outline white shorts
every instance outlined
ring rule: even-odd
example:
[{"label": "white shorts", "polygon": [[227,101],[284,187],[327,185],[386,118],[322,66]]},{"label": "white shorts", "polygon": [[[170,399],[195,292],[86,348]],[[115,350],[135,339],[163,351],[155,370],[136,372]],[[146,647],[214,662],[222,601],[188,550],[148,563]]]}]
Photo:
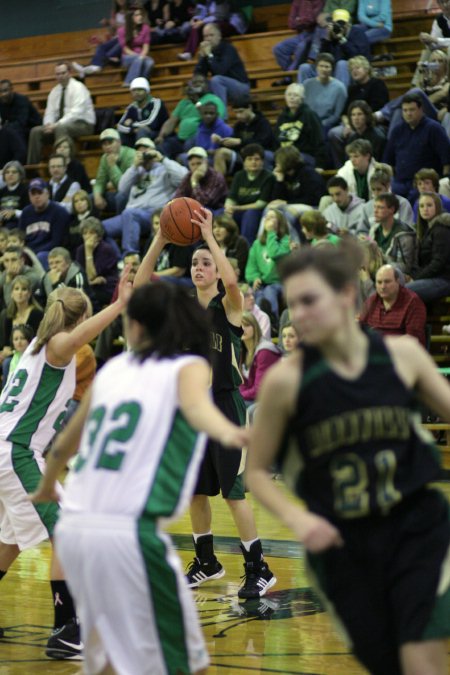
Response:
[{"label": "white shorts", "polygon": [[102,670],[109,661],[117,675],[174,675],[178,673],[190,673],[208,666],[209,660],[191,592],[187,587],[181,565],[168,536],[158,530],[155,522],[142,524],[134,519],[112,515],[70,514],[63,511],[56,529],[55,539],[56,549],[76,604],[85,650],[85,672],[92,675]]},{"label": "white shorts", "polygon": [[52,536],[54,527],[58,516],[59,507],[56,503],[33,505],[27,496],[37,488],[46,462],[40,453],[34,453],[27,448],[4,441],[0,441],[0,541],[5,544],[16,545],[22,550],[33,547]]}]

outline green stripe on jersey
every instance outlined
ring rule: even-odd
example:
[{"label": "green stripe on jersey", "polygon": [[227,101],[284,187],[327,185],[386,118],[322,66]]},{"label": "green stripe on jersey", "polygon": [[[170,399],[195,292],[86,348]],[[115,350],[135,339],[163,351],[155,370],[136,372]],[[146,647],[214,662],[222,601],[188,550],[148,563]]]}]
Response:
[{"label": "green stripe on jersey", "polygon": [[167,548],[163,540],[158,537],[154,523],[150,519],[140,518],[138,522],[138,539],[145,567],[150,593],[150,598],[154,609],[153,614],[156,624],[168,675],[180,675],[189,673],[189,659],[185,636],[185,626],[181,603],[178,593],[178,585],[177,576],[167,560],[168,554]]},{"label": "green stripe on jersey", "polygon": [[36,432],[39,425],[45,416],[50,405],[53,401],[64,377],[66,369],[57,369],[46,363],[42,370],[41,376],[36,388],[33,398],[26,412],[21,416],[16,425],[10,433],[7,440],[29,448],[33,436]]},{"label": "green stripe on jersey", "polygon": [[196,446],[198,434],[188,423],[182,413],[178,410],[175,414],[171,430],[168,436],[154,480],[143,513],[152,517],[167,517],[173,514],[179,501],[181,491],[185,481],[186,472]]},{"label": "green stripe on jersey", "polygon": [[[28,493],[34,492],[37,488],[42,477],[42,474],[32,451],[19,445],[13,444],[11,455],[14,470],[24,489]],[[40,519],[47,530],[49,538],[53,535],[53,531],[58,518],[59,508],[58,504],[53,502],[35,504],[33,505],[38,514]]]}]

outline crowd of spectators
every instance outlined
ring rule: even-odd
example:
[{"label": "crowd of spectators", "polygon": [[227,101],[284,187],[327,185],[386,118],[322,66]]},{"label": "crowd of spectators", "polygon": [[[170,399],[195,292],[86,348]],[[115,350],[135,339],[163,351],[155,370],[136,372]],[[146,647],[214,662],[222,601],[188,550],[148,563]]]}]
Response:
[{"label": "crowd of spectators", "polygon": [[[10,80],[0,81],[1,149],[0,214],[0,294],[6,323],[0,325],[0,349],[5,358],[12,356],[12,328],[44,304],[50,291],[62,284],[86,289],[96,311],[112,300],[123,260],[138,264],[159,225],[160,211],[172,197],[194,197],[215,214],[214,235],[237,272],[248,311],[246,377],[251,392],[255,367],[267,348],[262,340],[276,334],[283,307],[276,263],[297,246],[335,245],[343,236],[359,236],[367,252],[367,262],[361,270],[361,322],[389,333],[411,333],[424,343],[427,302],[450,294],[450,158],[447,49],[450,45],[450,11],[443,0],[430,34],[420,36],[426,50],[408,93],[391,101],[385,81],[374,76],[370,61],[372,44],[391,36],[392,20],[389,1],[368,2],[292,2],[289,25],[296,33],[273,49],[283,71],[293,71],[293,76],[273,83],[285,85],[285,103],[273,126],[252,100],[246,68],[235,47],[223,37],[246,29],[229,3],[174,1],[170,2],[115,3],[108,40],[99,44],[90,65],[58,63],[43,119],[25,95],[16,93]],[[115,124],[97,133],[101,155],[95,180],[90,181],[82,162],[75,155],[75,138],[94,132],[95,110],[84,76],[98,73],[106,64],[121,61],[128,69],[125,81],[131,101]],[[169,113],[163,99],[152,96],[150,42],[187,41],[181,58],[198,58],[180,103]],[[161,255],[154,274],[174,283],[190,284],[190,249],[169,244]],[[106,360],[121,326],[114,326],[99,341],[98,360]],[[36,176],[27,183],[24,165],[41,163],[45,155],[49,180]]]}]

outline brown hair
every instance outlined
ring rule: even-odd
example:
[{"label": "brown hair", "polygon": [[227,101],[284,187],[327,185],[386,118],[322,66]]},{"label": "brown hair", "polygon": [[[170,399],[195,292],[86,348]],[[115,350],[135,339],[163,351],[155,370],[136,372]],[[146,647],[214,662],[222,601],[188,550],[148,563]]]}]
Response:
[{"label": "brown hair", "polygon": [[[33,295],[33,289],[32,284],[29,278],[23,275],[17,275],[12,282],[11,287],[11,292],[15,286],[19,284],[29,291],[30,295],[29,304],[30,305],[37,309],[41,309],[41,307],[36,300]],[[6,312],[6,316],[11,319],[13,319],[17,312],[17,306],[15,302],[12,297],[7,307]]]},{"label": "brown hair", "polygon": [[227,230],[227,235],[224,241],[224,243],[228,248],[235,244],[239,235],[239,229],[237,224],[233,218],[229,216],[223,214],[213,218],[213,226],[222,227]]},{"label": "brown hair", "polygon": [[442,203],[439,195],[433,192],[425,192],[419,195],[418,210],[416,230],[417,237],[418,241],[421,241],[426,230],[429,225],[420,215],[420,200],[424,197],[430,197],[433,201],[435,205],[435,214],[431,220],[437,216],[441,215],[443,210]]},{"label": "brown hair", "polygon": [[349,284],[353,284],[357,287],[359,271],[363,261],[363,250],[357,239],[351,235],[343,238],[337,246],[304,247],[292,253],[283,259],[279,267],[280,279],[284,282],[293,275],[310,270],[316,271],[337,293],[342,290]]},{"label": "brown hair", "polygon": [[244,310],[242,317],[242,325],[252,326],[254,331],[252,348],[249,348],[244,342],[242,345],[242,363],[249,367],[253,360],[256,349],[262,338],[262,331],[259,323],[255,316],[250,312]]},{"label": "brown hair", "polygon": [[439,189],[439,175],[434,169],[430,168],[423,168],[415,173],[414,178],[414,184],[416,187],[419,180],[431,180],[436,193]]},{"label": "brown hair", "polygon": [[327,221],[323,215],[319,211],[311,209],[303,213],[300,218],[300,224],[302,228],[306,229],[307,232],[315,237],[325,237],[329,231],[327,227]]},{"label": "brown hair", "polygon": [[53,291],[48,297],[45,313],[37,331],[36,339],[36,343],[31,354],[36,354],[40,352],[43,346],[47,344],[54,335],[68,329],[72,329],[84,315],[88,316],[92,316],[92,305],[87,295],[81,290],[68,287],[60,287]]},{"label": "brown hair", "polygon": [[[271,210],[276,214],[277,220],[277,226],[275,231],[278,238],[280,239],[285,236],[289,234],[289,229],[286,217],[282,212],[274,208],[268,208],[265,216],[266,218],[268,214]],[[267,233],[265,229],[262,233],[258,238],[261,244],[265,245],[267,241]]]}]

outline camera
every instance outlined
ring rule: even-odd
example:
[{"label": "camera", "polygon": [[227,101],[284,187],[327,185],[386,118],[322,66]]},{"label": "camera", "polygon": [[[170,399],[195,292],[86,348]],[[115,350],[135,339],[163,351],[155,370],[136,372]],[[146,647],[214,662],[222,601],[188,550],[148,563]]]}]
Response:
[{"label": "camera", "polygon": [[331,31],[332,31],[334,35],[338,36],[343,34],[345,25],[345,22],[341,21],[332,21],[330,25]]},{"label": "camera", "polygon": [[441,65],[437,62],[428,62],[424,61],[426,62],[419,62],[418,65],[419,70],[424,71],[438,71]]},{"label": "camera", "polygon": [[147,152],[143,152],[143,161],[146,162],[147,162],[155,158],[156,154],[156,152],[154,151],[145,151]]}]

